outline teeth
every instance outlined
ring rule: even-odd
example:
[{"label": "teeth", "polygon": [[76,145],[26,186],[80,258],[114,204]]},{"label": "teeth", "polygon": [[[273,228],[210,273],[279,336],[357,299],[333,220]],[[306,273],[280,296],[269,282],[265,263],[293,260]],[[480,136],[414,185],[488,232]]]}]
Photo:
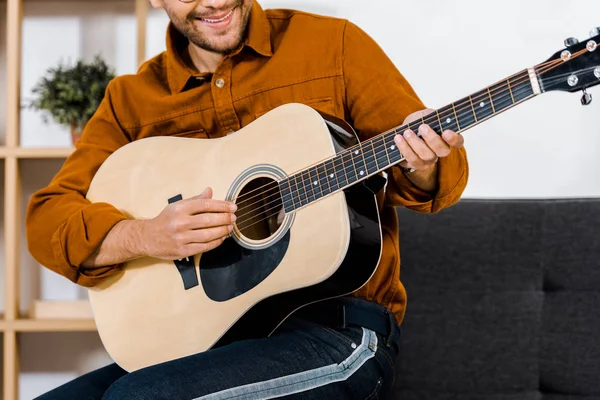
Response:
[{"label": "teeth", "polygon": [[202,18],[202,20],[211,23],[216,23],[221,22],[225,20],[230,17],[234,10],[233,8],[229,13],[220,19],[210,19]]}]

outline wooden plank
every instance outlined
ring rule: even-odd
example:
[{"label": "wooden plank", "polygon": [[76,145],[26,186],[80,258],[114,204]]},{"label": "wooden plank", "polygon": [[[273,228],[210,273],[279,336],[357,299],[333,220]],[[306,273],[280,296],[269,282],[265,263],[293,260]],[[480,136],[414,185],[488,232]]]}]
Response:
[{"label": "wooden plank", "polygon": [[19,244],[20,232],[20,217],[21,187],[19,178],[18,161],[15,157],[8,157],[5,161],[5,205],[4,209],[5,217],[4,227],[5,239],[6,297],[6,319],[10,321],[18,318],[19,300],[19,270],[20,248]]},{"label": "wooden plank", "polygon": [[16,147],[12,148],[6,147],[0,147],[0,158],[13,157],[20,159],[41,159],[54,158],[58,159],[67,158],[75,149],[70,147],[42,148],[26,148]]},{"label": "wooden plank", "polygon": [[88,320],[93,319],[93,314],[89,300],[70,300],[66,301],[46,300],[34,300],[31,305],[29,314],[31,318],[38,320],[54,320],[58,319],[65,320]]},{"label": "wooden plank", "polygon": [[17,339],[15,331],[10,330],[4,332],[4,361],[4,366],[3,381],[4,385],[3,396],[4,399],[18,399],[18,384],[19,362],[17,348]]},{"label": "wooden plank", "polygon": [[49,319],[45,320],[25,319],[22,319],[11,322],[10,328],[18,332],[92,332],[97,330],[95,322],[93,319]]},{"label": "wooden plank", "polygon": [[145,61],[146,57],[146,52],[147,22],[149,7],[149,0],[135,0],[135,6],[137,29],[137,65],[139,66]]},{"label": "wooden plank", "polygon": [[20,98],[21,76],[21,51],[22,37],[21,32],[23,12],[21,0],[8,0],[7,7],[7,68],[6,91],[7,110],[6,121],[7,125],[6,132],[6,145],[11,148],[19,145],[19,139]]}]

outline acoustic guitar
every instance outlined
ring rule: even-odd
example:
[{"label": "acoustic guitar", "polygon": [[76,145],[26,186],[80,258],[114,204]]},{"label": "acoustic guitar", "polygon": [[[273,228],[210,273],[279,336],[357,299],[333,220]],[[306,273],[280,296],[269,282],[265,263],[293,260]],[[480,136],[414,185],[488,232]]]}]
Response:
[{"label": "acoustic guitar", "polygon": [[378,267],[382,245],[381,229],[375,195],[383,189],[386,181],[384,171],[404,160],[393,141],[395,135],[425,123],[439,133],[447,129],[462,132],[540,94],[551,91],[583,91],[582,104],[587,105],[592,99],[585,89],[600,84],[600,32],[595,28],[587,41],[568,39],[565,47],[546,61],[441,108],[417,121],[382,133],[368,140],[360,142],[351,125],[301,104],[286,104],[272,110],[239,131],[222,138],[207,140],[172,137],[153,137],[132,142],[112,154],[97,171],[87,194],[89,201],[110,203],[132,218],[154,218],[169,204],[197,195],[207,187],[213,187],[213,197],[237,203],[237,220],[231,237],[213,251],[171,262],[146,257],[126,263],[124,270],[88,290],[98,332],[107,351],[117,364],[129,371],[208,350],[239,339],[268,336],[291,314],[305,305],[355,292],[368,281]]}]

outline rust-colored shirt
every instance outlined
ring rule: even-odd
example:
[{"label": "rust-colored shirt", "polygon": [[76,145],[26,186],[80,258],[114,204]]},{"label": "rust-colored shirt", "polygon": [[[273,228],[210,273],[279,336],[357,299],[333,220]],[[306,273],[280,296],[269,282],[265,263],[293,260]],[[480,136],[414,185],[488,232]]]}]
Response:
[{"label": "rust-colored shirt", "polygon": [[[27,210],[26,226],[29,251],[41,264],[83,286],[91,286],[121,269],[122,265],[85,269],[80,266],[95,250],[114,225],[127,217],[110,204],[90,203],[85,197],[90,183],[98,168],[113,151],[132,141],[158,135],[191,137],[206,140],[220,137],[242,128],[271,109],[287,103],[302,103],[347,121],[356,129],[361,139],[366,139],[402,124],[408,114],[425,108],[411,87],[378,45],[364,32],[348,21],[289,10],[262,10],[255,1],[251,14],[247,38],[243,46],[223,60],[213,74],[197,72],[186,56],[187,40],[170,25],[167,34],[167,50],[144,64],[135,75],[120,76],[111,82],[101,106],[87,125],[75,150],[49,185],[33,195]],[[420,212],[436,212],[458,201],[467,183],[468,167],[465,150],[460,148],[439,161],[439,189],[433,197],[415,187],[398,166],[388,170],[388,184],[380,202],[384,247],[379,267],[372,279],[355,294],[385,305],[395,313],[398,322],[404,320],[406,293],[399,279],[400,259],[396,206],[404,206]]]}]

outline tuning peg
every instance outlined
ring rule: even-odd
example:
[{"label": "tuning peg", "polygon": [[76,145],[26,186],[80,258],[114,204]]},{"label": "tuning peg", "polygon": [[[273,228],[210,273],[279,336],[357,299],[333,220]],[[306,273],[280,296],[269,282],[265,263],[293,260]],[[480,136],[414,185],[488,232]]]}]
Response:
[{"label": "tuning peg", "polygon": [[598,35],[600,35],[600,27],[594,27],[590,32],[590,37],[594,37]]},{"label": "tuning peg", "polygon": [[579,43],[579,40],[573,37],[572,37],[565,39],[564,44],[567,47],[569,47]]},{"label": "tuning peg", "polygon": [[592,103],[592,95],[586,92],[585,88],[583,91],[583,95],[581,99],[581,104],[584,106],[586,106]]}]

